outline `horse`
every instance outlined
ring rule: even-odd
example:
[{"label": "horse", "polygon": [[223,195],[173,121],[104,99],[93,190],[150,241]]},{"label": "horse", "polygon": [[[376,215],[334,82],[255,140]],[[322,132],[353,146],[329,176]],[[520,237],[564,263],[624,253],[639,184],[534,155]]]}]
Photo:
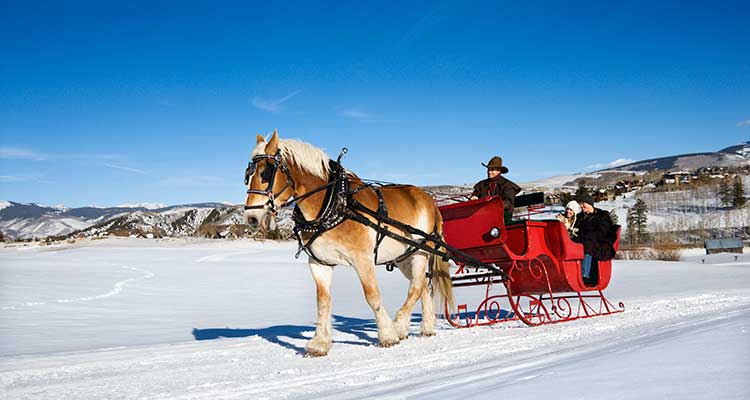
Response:
[{"label": "horse", "polygon": [[[349,218],[341,218],[334,226],[321,232],[298,232],[301,249],[303,242],[308,242],[309,268],[316,286],[317,302],[317,319],[315,333],[305,346],[305,357],[325,356],[332,347],[331,296],[330,290],[334,265],[347,265],[353,267],[359,278],[365,297],[375,316],[379,346],[392,347],[408,337],[411,314],[417,300],[421,300],[422,311],[421,336],[436,335],[436,318],[432,296],[427,279],[428,267],[438,301],[446,301],[452,309],[454,300],[448,262],[443,258],[380,234],[373,227]],[[245,219],[252,226],[271,219],[282,206],[292,201],[296,202],[295,217],[308,221],[315,221],[329,200],[333,174],[344,171],[346,184],[351,190],[344,194],[372,210],[386,209],[390,218],[442,238],[442,217],[431,196],[415,186],[407,185],[389,185],[378,188],[364,184],[362,180],[330,159],[324,151],[310,144],[296,140],[280,139],[275,129],[270,141],[258,134],[245,177],[248,192],[245,202]],[[392,320],[384,307],[375,272],[376,264],[386,264],[397,267],[410,282],[405,301]],[[384,228],[415,240],[420,239],[405,231],[403,225],[395,226],[385,224]],[[376,217],[365,215],[368,220],[376,222]],[[428,243],[431,249],[437,245]]]}]

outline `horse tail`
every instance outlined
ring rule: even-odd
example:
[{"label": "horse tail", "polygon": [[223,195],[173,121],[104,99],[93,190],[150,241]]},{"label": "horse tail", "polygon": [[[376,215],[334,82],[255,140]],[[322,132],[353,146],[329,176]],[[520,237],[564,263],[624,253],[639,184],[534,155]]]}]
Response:
[{"label": "horse tail", "polygon": [[[442,314],[444,305],[447,303],[447,312],[452,314],[455,309],[455,301],[453,291],[453,287],[450,275],[450,266],[447,260],[440,256],[435,254],[430,255],[429,263],[432,287],[437,296],[435,296],[436,304],[436,310],[437,314]],[[444,241],[442,229],[442,217],[436,208],[436,234]],[[445,317],[450,318],[447,314]]]}]

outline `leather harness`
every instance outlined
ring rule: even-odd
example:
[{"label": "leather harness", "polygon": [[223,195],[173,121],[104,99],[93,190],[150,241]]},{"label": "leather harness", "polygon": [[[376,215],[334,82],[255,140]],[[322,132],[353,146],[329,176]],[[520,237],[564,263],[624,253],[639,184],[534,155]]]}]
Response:
[{"label": "leather harness", "polygon": [[[389,271],[398,263],[420,250],[439,256],[446,260],[450,259],[470,265],[486,268],[508,279],[507,274],[493,264],[486,264],[445,243],[434,225],[432,233],[428,233],[390,217],[380,188],[402,186],[377,182],[363,183],[355,188],[351,189],[351,175],[341,164],[341,159],[348,151],[344,147],[336,161],[329,160],[330,175],[327,183],[303,195],[289,200],[278,208],[295,203],[293,214],[294,225],[293,232],[298,242],[298,250],[295,256],[297,259],[303,250],[316,263],[330,266],[334,265],[321,260],[313,252],[311,247],[314,241],[324,233],[336,227],[347,220],[353,220],[376,231],[376,244],[374,248],[375,265],[386,265]],[[272,175],[268,180],[269,184],[266,190],[248,189],[247,193],[265,195],[270,199],[263,205],[245,206],[246,209],[268,208],[274,215],[278,212],[274,199],[289,189],[294,189],[294,181],[288,167],[278,151],[274,156],[263,154],[254,156],[248,165],[245,175],[245,185],[249,184],[250,177],[254,174],[257,163],[263,160],[267,161],[266,171]],[[386,237],[408,245],[406,252],[391,260],[378,261],[379,246]],[[324,201],[315,219],[310,221],[306,220],[298,204],[312,195],[326,189]],[[353,197],[362,190],[373,190],[378,199],[378,210],[372,210]],[[278,192],[274,194],[273,189],[277,169],[286,174],[288,183]],[[421,238],[416,240],[403,234],[390,230],[388,226]],[[310,234],[309,238],[305,241],[302,234]]]}]

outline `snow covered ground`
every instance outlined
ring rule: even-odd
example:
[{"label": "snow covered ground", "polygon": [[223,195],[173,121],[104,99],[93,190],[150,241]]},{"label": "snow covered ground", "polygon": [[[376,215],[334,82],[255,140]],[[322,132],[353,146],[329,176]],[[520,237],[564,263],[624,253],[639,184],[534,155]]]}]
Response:
[{"label": "snow covered ground", "polygon": [[[301,356],[306,340],[312,336],[316,314],[314,288],[304,259],[294,260],[295,244],[287,242],[109,239],[55,247],[16,247],[0,249],[0,399],[92,399],[435,398],[524,398],[548,395],[558,399],[612,398],[747,399],[750,393],[750,254],[706,256],[688,251],[683,262],[615,261],[608,298],[626,303],[625,313],[530,329],[517,321],[490,327],[456,330],[443,321],[437,337],[419,338],[419,316],[415,314],[411,337],[393,348],[377,348],[374,321],[353,271],[345,267],[336,268],[333,287],[334,345],[328,357],[309,360]],[[382,269],[377,272],[388,310],[392,316],[406,295],[406,279]]]}]

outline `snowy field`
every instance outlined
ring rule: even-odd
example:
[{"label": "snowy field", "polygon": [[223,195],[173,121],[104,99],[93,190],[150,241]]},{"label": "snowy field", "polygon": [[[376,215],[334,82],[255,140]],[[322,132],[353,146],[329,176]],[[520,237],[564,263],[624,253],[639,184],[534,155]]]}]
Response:
[{"label": "snowy field", "polygon": [[[313,335],[316,314],[314,288],[304,258],[293,259],[296,244],[288,242],[110,239],[56,247],[17,247],[0,249],[0,399],[125,399],[408,398],[450,399],[551,397],[557,399],[748,399],[750,390],[750,254],[705,256],[690,251],[682,262],[614,261],[612,283],[606,292],[612,302],[625,302],[625,313],[530,329],[519,322],[461,330],[451,328],[442,320],[437,337],[419,338],[419,316],[415,314],[410,338],[391,348],[377,348],[374,321],[353,270],[337,267],[333,282],[334,346],[327,358],[303,359],[304,342]],[[378,273],[387,308],[392,316],[406,295],[406,280],[397,272],[388,273],[383,267]]]}]

